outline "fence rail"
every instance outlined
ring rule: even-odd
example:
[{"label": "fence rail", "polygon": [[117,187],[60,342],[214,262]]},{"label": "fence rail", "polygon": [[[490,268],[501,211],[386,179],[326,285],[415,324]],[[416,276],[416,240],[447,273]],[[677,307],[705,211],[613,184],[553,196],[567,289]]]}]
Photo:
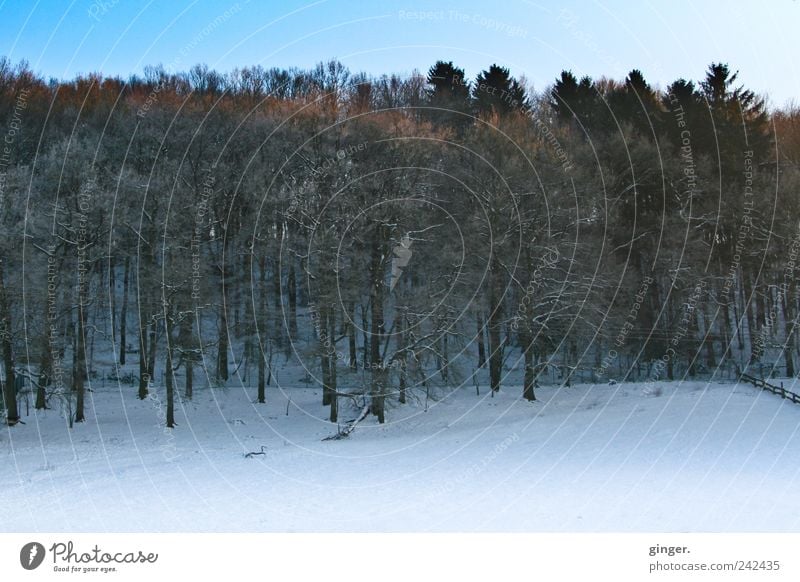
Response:
[{"label": "fence rail", "polygon": [[800,404],[800,395],[785,389],[782,382],[780,386],[776,386],[767,382],[764,380],[742,373],[740,378],[756,386],[772,393],[780,396],[785,399],[791,399],[792,403]]}]

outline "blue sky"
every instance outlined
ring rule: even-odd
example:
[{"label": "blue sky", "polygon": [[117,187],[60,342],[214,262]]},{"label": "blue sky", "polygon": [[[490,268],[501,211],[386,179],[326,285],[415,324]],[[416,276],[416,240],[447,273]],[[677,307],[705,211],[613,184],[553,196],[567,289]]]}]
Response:
[{"label": "blue sky", "polygon": [[48,77],[70,78],[77,73],[100,72],[110,75],[141,73],[144,65],[161,63],[171,70],[184,70],[201,61],[223,71],[246,65],[307,67],[336,56],[353,71],[410,73],[414,68],[425,72],[437,59],[452,60],[471,77],[494,62],[509,67],[514,75],[524,75],[538,90],[551,83],[563,68],[580,75],[624,77],[631,68],[640,68],[651,83],[662,87],[678,77],[700,80],[710,61],[724,61],[740,71],[740,81],[762,94],[768,93],[772,106],[781,106],[800,93],[800,51],[795,40],[800,19],[799,0],[740,1],[736,0],[562,2],[515,0],[492,2],[472,0],[430,0],[374,1],[142,0],[0,0],[0,53],[16,61],[26,58],[36,71]]}]

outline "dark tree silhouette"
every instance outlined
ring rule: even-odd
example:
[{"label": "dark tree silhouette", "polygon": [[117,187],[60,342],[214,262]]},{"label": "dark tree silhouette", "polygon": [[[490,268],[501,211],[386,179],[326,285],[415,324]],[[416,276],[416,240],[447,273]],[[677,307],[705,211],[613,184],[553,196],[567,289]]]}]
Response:
[{"label": "dark tree silhouette", "polygon": [[509,69],[495,65],[491,65],[488,70],[482,71],[477,77],[472,92],[476,109],[479,114],[503,114],[518,110],[526,105],[526,92],[519,82],[510,75]]},{"label": "dark tree silhouette", "polygon": [[428,72],[427,81],[430,87],[426,92],[429,107],[440,109],[442,111],[433,111],[430,116],[433,121],[447,125],[466,125],[469,121],[468,115],[471,111],[470,83],[466,80],[464,70],[454,66],[452,62],[437,61],[435,65]]}]

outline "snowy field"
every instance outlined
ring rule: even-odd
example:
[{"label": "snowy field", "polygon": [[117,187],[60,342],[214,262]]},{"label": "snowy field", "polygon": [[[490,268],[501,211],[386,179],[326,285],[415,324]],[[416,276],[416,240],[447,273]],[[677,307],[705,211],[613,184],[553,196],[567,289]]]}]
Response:
[{"label": "snowy field", "polygon": [[[87,422],[69,431],[58,409],[22,417],[26,424],[0,431],[2,531],[146,532],[373,531],[800,531],[800,407],[744,384],[661,383],[539,388],[534,404],[520,400],[520,387],[505,387],[495,398],[464,388],[434,402],[391,406],[385,426],[367,418],[346,440],[322,441],[337,429],[325,420],[318,388],[269,389],[267,405],[254,404],[254,391],[233,388],[197,391],[193,400],[179,405],[177,430],[162,429],[163,413],[159,399],[137,400],[133,386],[100,386],[89,394]],[[359,412],[343,403],[342,419],[353,419]],[[245,458],[246,453],[263,449],[265,454]]]}]

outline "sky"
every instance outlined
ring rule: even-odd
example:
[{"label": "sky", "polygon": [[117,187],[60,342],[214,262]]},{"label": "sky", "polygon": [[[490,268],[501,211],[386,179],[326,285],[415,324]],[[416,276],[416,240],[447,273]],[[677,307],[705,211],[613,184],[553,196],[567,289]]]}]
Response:
[{"label": "sky", "polygon": [[737,0],[650,1],[612,0],[597,1],[459,0],[346,1],[342,0],[149,0],[0,0],[0,53],[15,62],[24,59],[42,76],[64,79],[91,72],[126,78],[132,73],[141,74],[146,65],[163,64],[168,71],[183,71],[200,62],[223,72],[249,65],[305,68],[336,57],[352,70],[374,74],[426,72],[436,60],[454,61],[471,78],[494,63],[508,67],[514,76],[523,76],[538,91],[553,83],[561,70],[569,69],[579,76],[624,78],[631,69],[639,68],[651,84],[662,88],[679,77],[699,81],[711,62],[727,62],[746,87],[768,96],[770,107],[784,106],[800,94],[800,52],[795,41],[800,17],[800,0],[741,1]]}]

